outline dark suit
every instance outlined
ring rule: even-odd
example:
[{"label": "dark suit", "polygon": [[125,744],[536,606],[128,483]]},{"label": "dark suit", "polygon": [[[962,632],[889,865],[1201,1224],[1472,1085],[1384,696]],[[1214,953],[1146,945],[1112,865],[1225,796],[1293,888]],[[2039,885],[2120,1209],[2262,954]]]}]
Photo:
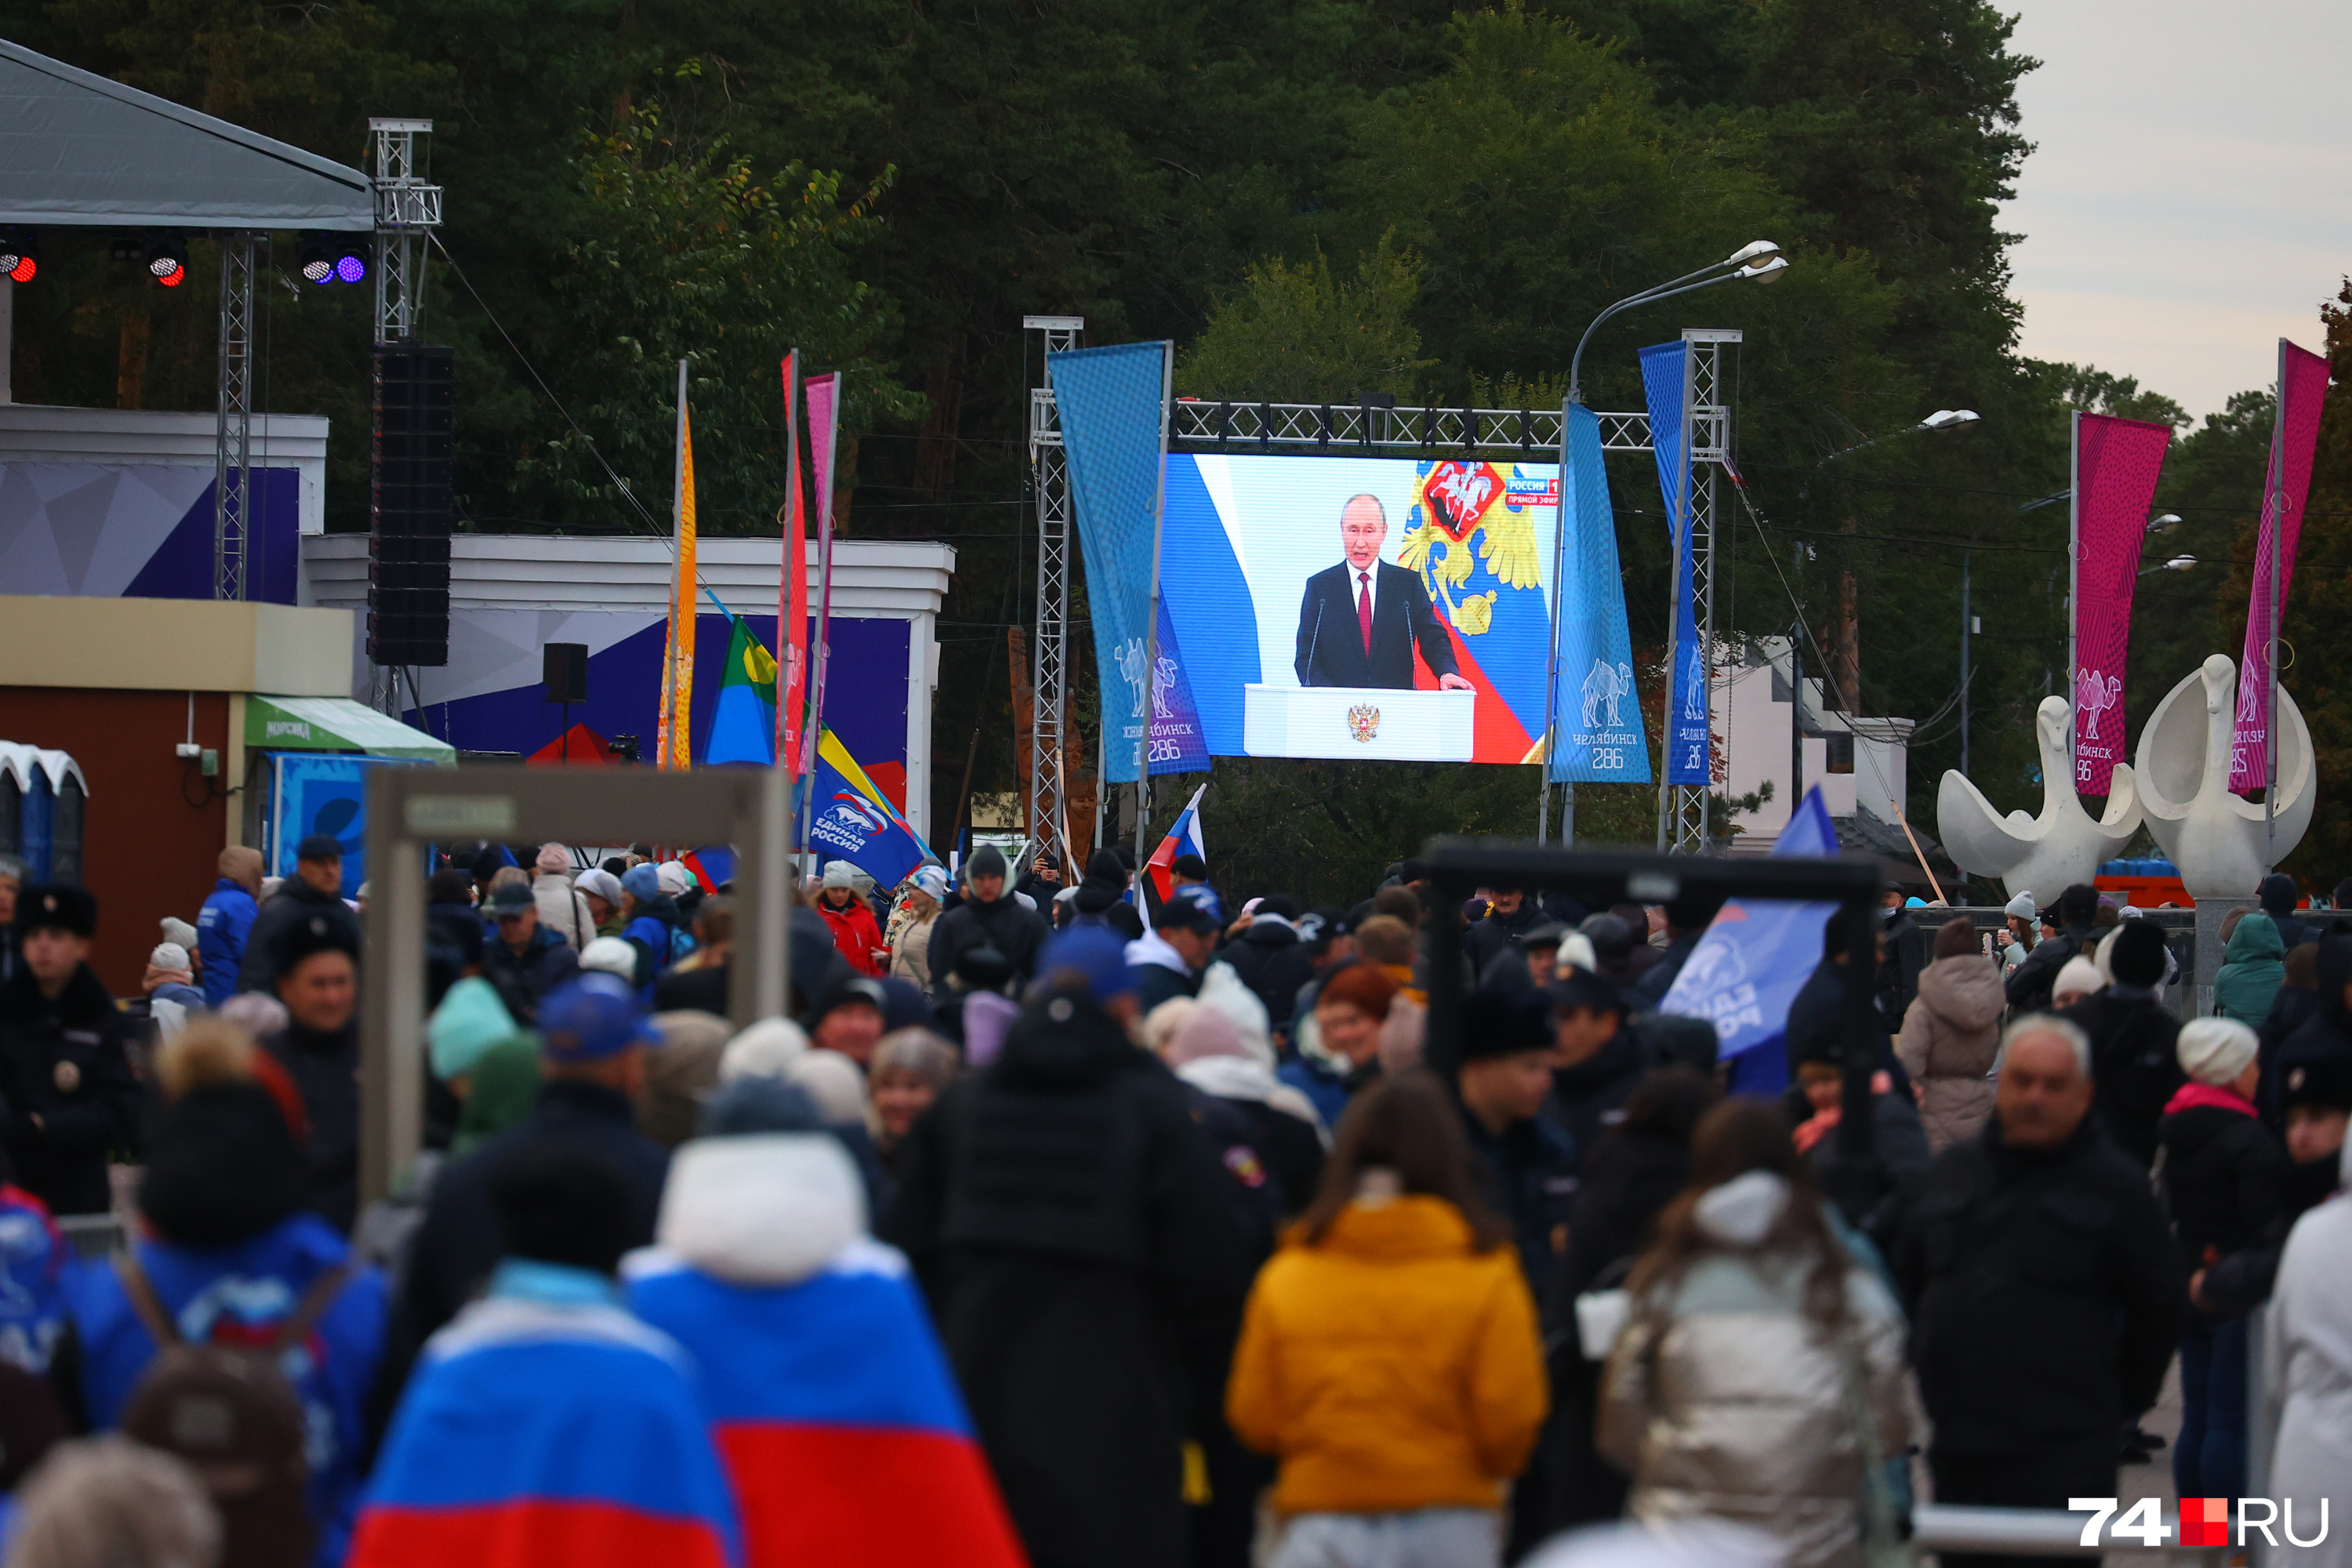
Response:
[{"label": "dark suit", "polygon": [[1418,643],[1424,662],[1436,677],[1459,674],[1448,632],[1437,617],[1419,574],[1385,562],[1373,564],[1371,583],[1374,617],[1369,653],[1360,632],[1355,570],[1344,562],[1307,580],[1297,634],[1296,668],[1302,686],[1412,689],[1412,648]]}]

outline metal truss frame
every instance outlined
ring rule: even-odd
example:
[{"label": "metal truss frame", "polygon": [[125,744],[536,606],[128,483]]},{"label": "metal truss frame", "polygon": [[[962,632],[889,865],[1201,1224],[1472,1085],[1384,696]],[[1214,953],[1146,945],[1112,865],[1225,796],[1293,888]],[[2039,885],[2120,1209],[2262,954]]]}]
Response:
[{"label": "metal truss frame", "polygon": [[[1534,460],[1555,460],[1560,446],[1560,410],[1246,402],[1176,401],[1171,430],[1171,450],[1223,452],[1350,453],[1475,453],[1498,456],[1523,455]],[[1604,450],[1645,451],[1651,447],[1647,413],[1598,413]]]},{"label": "metal truss frame", "polygon": [[[1065,772],[1069,674],[1068,638],[1072,508],[1067,467],[1053,388],[1041,356],[1038,384],[1031,387],[1028,448],[1038,533],[1035,625],[1032,644],[1033,711],[1029,763],[1028,836],[1033,852],[1046,855],[1073,879],[1085,869],[1085,859],[1068,841],[1067,782]],[[1023,331],[1042,332],[1046,354],[1077,348],[1085,322],[1078,316],[1026,316]]]},{"label": "metal truss frame", "polygon": [[249,231],[231,231],[217,236],[221,269],[216,395],[215,512],[214,595],[216,600],[241,601],[249,596],[252,534],[250,467],[254,335],[254,274],[257,236]]},{"label": "metal truss frame", "polygon": [[424,179],[417,139],[431,133],[434,122],[430,119],[373,118],[369,121],[374,150],[373,182],[375,198],[375,343],[382,344],[414,341],[422,333],[424,319],[424,262],[430,234],[442,221],[442,188]]},{"label": "metal truss frame", "polygon": [[[1724,378],[1721,347],[1743,341],[1738,330],[1687,329],[1681,335],[1688,347],[1685,404],[1685,438],[1690,459],[1693,570],[1697,625],[1708,689],[1710,751],[1715,731],[1713,704],[1717,656],[1715,613],[1717,566],[1716,552],[1718,473],[1730,459],[1732,435],[1731,400]],[[1710,784],[1664,787],[1660,850],[1683,854],[1703,853],[1711,847],[1710,801],[1715,761],[1709,756]]]}]

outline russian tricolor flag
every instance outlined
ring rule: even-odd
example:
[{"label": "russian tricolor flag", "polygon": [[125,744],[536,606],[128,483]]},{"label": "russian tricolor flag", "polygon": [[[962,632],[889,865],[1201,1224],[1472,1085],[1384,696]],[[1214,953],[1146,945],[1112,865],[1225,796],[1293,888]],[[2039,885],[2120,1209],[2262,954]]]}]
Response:
[{"label": "russian tricolor flag", "polygon": [[823,1270],[790,1285],[737,1284],[719,1279],[660,1251],[634,1256],[627,1268],[632,1310],[682,1344],[703,1369],[700,1389],[742,1518],[747,1568],[835,1564],[863,1568],[1025,1568],[1026,1560],[901,1254],[869,1239],[854,1243]]},{"label": "russian tricolor flag", "polygon": [[615,1308],[495,1298],[473,1305],[433,1341],[400,1403],[361,1513],[346,1568],[737,1568],[733,1506],[681,1352],[671,1341]]},{"label": "russian tricolor flag", "polygon": [[1150,882],[1153,907],[1164,902],[1173,895],[1172,861],[1180,856],[1190,852],[1206,861],[1207,854],[1198,810],[1207,784],[1203,784],[1195,792],[1146,865],[1146,874]]}]

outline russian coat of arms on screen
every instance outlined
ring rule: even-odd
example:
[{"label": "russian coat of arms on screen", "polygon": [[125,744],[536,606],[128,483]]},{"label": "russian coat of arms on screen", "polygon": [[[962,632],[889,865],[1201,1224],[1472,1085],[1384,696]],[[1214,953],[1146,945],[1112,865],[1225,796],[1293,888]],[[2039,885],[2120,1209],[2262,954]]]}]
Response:
[{"label": "russian coat of arms on screen", "polygon": [[1416,500],[1400,552],[1399,563],[1420,574],[1441,614],[1465,636],[1482,636],[1490,626],[1497,591],[1465,592],[1474,572],[1474,550],[1494,578],[1511,588],[1530,588],[1538,584],[1539,560],[1533,523],[1522,504],[1529,499],[1514,487],[1517,475],[1480,460],[1449,460],[1428,464],[1416,481]]},{"label": "russian coat of arms on screen", "polygon": [[1377,737],[1381,717],[1380,709],[1371,703],[1359,703],[1349,708],[1347,716],[1351,734],[1358,743],[1368,743]]}]

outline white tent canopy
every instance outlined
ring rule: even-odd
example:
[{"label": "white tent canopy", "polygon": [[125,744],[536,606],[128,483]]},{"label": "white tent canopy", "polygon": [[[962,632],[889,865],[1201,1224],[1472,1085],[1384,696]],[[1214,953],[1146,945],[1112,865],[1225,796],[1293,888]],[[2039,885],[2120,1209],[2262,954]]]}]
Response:
[{"label": "white tent canopy", "polygon": [[373,230],[375,220],[372,185],[367,174],[225,121],[0,40],[0,225],[142,228]]}]

